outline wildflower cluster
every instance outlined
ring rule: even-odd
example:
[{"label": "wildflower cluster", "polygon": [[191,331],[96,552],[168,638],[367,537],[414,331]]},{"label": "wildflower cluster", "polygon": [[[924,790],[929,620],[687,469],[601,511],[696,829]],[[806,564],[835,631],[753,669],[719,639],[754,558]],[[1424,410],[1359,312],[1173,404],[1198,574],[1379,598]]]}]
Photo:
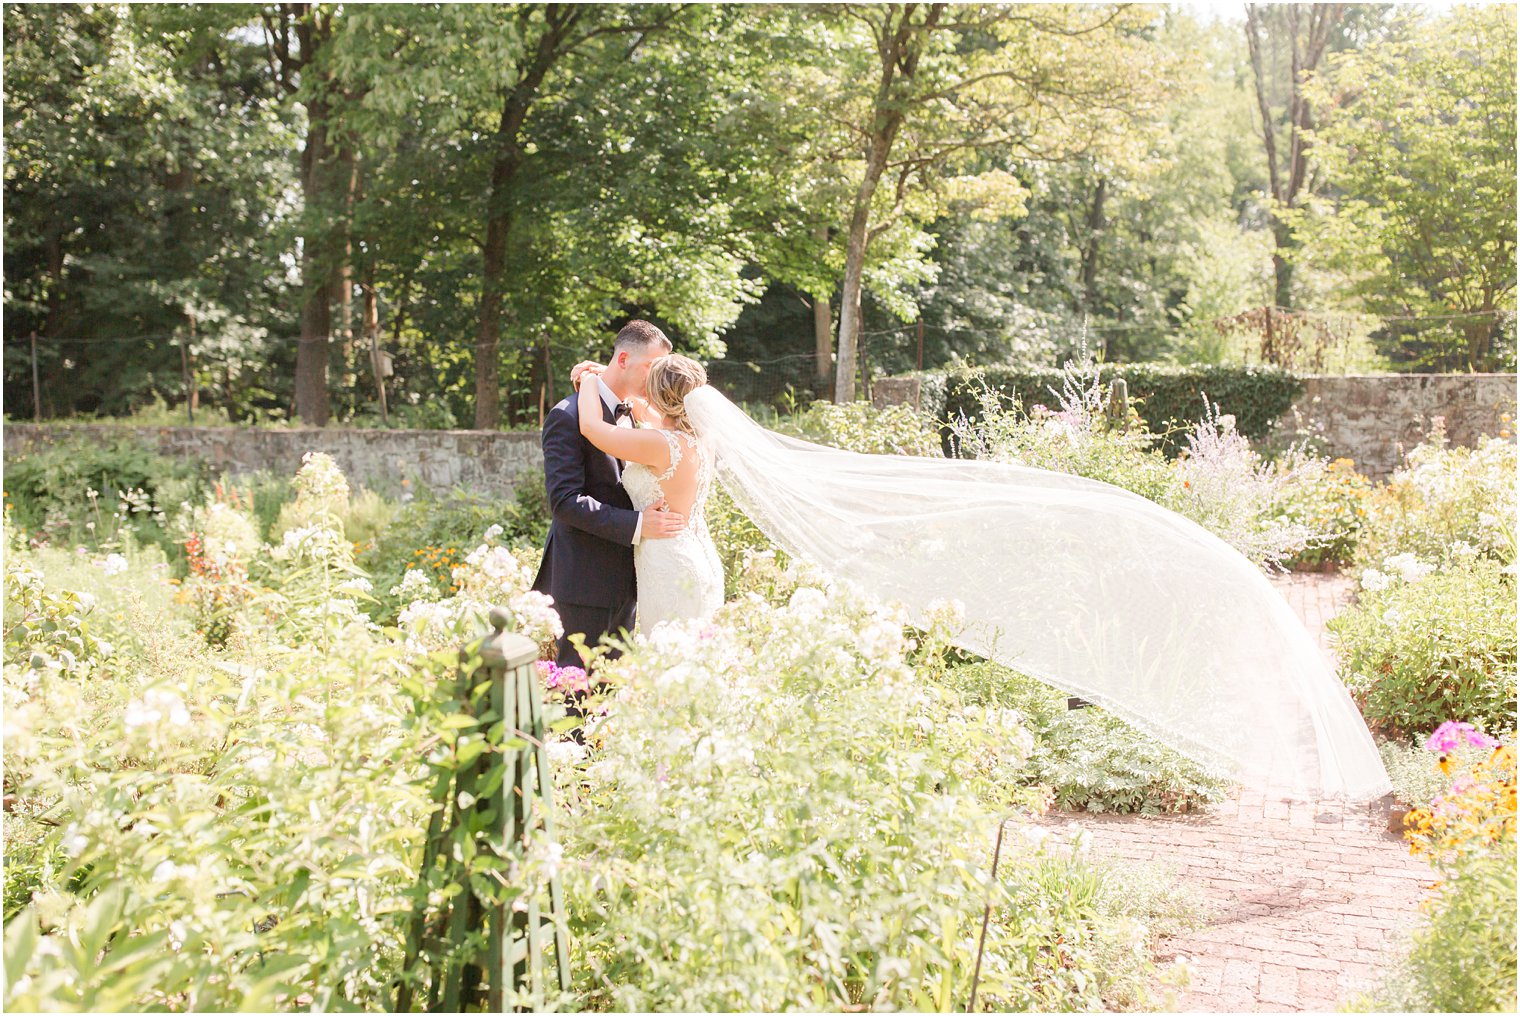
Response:
[{"label": "wildflower cluster", "polygon": [[[1443,724],[1426,743],[1426,749],[1440,753],[1436,765],[1451,782],[1445,791],[1426,807],[1413,809],[1406,818],[1406,836],[1413,854],[1426,857],[1436,866],[1450,866],[1476,853],[1493,849],[1503,841],[1513,845],[1516,828],[1516,761],[1514,745],[1505,745],[1476,731],[1470,724]],[[1462,765],[1454,752],[1460,746],[1486,747],[1492,749],[1486,757],[1472,765]]]},{"label": "wildflower cluster", "polygon": [[550,660],[540,660],[537,664],[537,670],[544,683],[545,690],[567,698],[589,692],[591,684],[585,668],[574,666],[562,667]]}]

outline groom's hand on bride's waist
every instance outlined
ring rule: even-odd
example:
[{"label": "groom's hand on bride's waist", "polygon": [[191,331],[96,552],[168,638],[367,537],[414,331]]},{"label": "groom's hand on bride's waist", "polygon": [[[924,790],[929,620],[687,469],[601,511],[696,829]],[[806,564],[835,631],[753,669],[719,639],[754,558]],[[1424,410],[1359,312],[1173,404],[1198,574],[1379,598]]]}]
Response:
[{"label": "groom's hand on bride's waist", "polygon": [[681,514],[663,510],[657,507],[642,512],[641,539],[650,539],[669,538],[677,535],[686,527],[686,518]]}]

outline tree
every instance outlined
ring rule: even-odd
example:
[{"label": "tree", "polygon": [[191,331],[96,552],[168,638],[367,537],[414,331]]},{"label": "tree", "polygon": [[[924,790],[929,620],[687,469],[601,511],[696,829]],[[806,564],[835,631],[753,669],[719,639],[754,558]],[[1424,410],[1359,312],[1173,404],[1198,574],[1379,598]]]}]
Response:
[{"label": "tree", "polygon": [[[268,334],[288,335],[278,309],[286,283],[279,259],[287,239],[283,197],[290,181],[284,159],[293,138],[292,126],[268,104],[259,79],[260,53],[246,42],[228,41],[212,50],[192,46],[179,26],[166,23],[166,8],[63,4],[8,7],[5,12],[6,72],[5,236],[7,337],[38,330],[45,403],[51,411],[124,411],[146,396],[194,399],[201,384],[218,384],[280,355]],[[29,369],[25,379],[8,377],[16,404],[31,403]]]},{"label": "tree", "polygon": [[1391,317],[1421,319],[1387,328],[1382,339],[1401,360],[1434,369],[1492,370],[1514,365],[1513,344],[1497,342],[1515,312],[1516,262],[1516,24],[1512,7],[1460,8],[1434,21],[1410,14],[1400,19],[1393,37],[1335,57],[1307,95],[1325,114],[1326,122],[1313,136],[1339,197],[1295,219],[1313,252],[1349,268],[1357,277],[1356,291],[1369,311]]},{"label": "tree", "polygon": [[987,152],[1049,160],[1097,147],[1101,136],[1120,140],[1120,126],[1150,102],[1150,68],[1137,58],[1136,34],[1150,15],[1125,6],[1048,6],[910,4],[846,5],[835,12],[858,41],[862,74],[847,67],[848,80],[862,83],[832,115],[849,125],[858,151],[841,296],[835,398],[843,402],[855,398],[855,361],[865,268],[871,242],[904,219],[932,220],[940,201],[963,201],[986,210],[1006,212],[1020,208],[1025,192],[1005,167],[978,163]]}]

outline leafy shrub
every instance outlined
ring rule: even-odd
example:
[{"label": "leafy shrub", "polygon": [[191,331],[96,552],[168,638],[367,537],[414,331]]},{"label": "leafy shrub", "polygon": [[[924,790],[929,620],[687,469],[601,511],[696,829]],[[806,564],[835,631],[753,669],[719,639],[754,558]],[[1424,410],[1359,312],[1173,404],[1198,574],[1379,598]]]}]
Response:
[{"label": "leafy shrub", "polygon": [[1359,569],[1376,568],[1387,558],[1407,553],[1424,562],[1440,564],[1475,556],[1489,557],[1508,564],[1515,560],[1517,446],[1497,437],[1484,437],[1476,448],[1450,447],[1439,422],[1426,439],[1408,453],[1404,464],[1369,501],[1367,522],[1359,538],[1355,561]]},{"label": "leafy shrub", "polygon": [[1342,675],[1369,723],[1392,735],[1412,736],[1449,720],[1468,720],[1490,731],[1514,730],[1517,656],[1515,586],[1496,560],[1481,559],[1455,564],[1440,572],[1425,572],[1409,557],[1409,578],[1362,590],[1358,602],[1327,622],[1342,659]]},{"label": "leafy shrub", "polygon": [[452,569],[463,562],[467,549],[479,545],[483,534],[491,530],[501,543],[522,548],[540,549],[547,538],[549,515],[542,475],[524,477],[511,500],[471,492],[458,488],[440,497],[425,495],[403,504],[377,536],[361,545],[358,562],[372,576],[379,604],[377,618],[393,618],[403,602],[385,592],[398,585],[409,568],[421,571],[437,586],[448,591],[454,588]]},{"label": "leafy shrub", "polygon": [[1507,850],[1496,850],[1470,860],[1455,869],[1426,906],[1429,920],[1411,935],[1408,952],[1399,962],[1375,997],[1358,999],[1354,1011],[1417,1012],[1515,1012],[1517,966],[1515,953],[1517,897],[1514,847],[1512,839]]},{"label": "leafy shrub", "polygon": [[778,418],[774,427],[778,432],[816,443],[867,454],[894,454],[939,457],[943,454],[937,425],[934,420],[906,406],[894,406],[879,410],[867,402],[836,403],[820,400],[812,403],[800,412]]},{"label": "leafy shrub", "polygon": [[[1206,402],[1218,405],[1221,412],[1234,416],[1241,433],[1253,440],[1267,437],[1303,390],[1302,381],[1289,372],[1269,367],[1178,366],[1152,363],[1105,363],[1099,366],[1099,379],[1106,388],[1117,378],[1123,378],[1148,430],[1161,436],[1160,450],[1170,453],[1182,448],[1182,432],[1202,415]],[[965,416],[975,421],[984,404],[983,390],[990,388],[1001,395],[1016,397],[1026,405],[1054,402],[1063,385],[1062,371],[1058,368],[1020,368],[991,366],[959,369],[918,376],[924,380],[921,400],[923,411],[948,423]]]},{"label": "leafy shrub", "polygon": [[72,434],[41,449],[6,456],[6,491],[8,503],[14,506],[15,523],[39,539],[98,548],[119,545],[127,532],[140,543],[156,543],[172,555],[178,552],[168,527],[169,515],[183,502],[199,503],[210,487],[206,465],[161,455],[130,437],[116,435]]},{"label": "leafy shrub", "polygon": [[1222,800],[1228,781],[1151,738],[1103,710],[1091,707],[1067,711],[1065,694],[997,664],[980,662],[951,667],[942,679],[968,702],[1015,711],[1034,738],[1024,772],[1024,780],[1049,787],[1058,808],[1096,812],[1136,812],[1148,814],[1189,811]]},{"label": "leafy shrub", "polygon": [[901,618],[861,602],[844,589],[828,591],[795,579],[785,607],[752,595],[724,607],[711,625],[674,625],[635,640],[629,652],[603,672],[617,687],[604,719],[587,729],[590,751],[561,782],[573,795],[565,842],[564,878],[584,962],[576,987],[590,1008],[768,1010],[856,1007],[947,1008],[963,1001],[975,956],[984,900],[995,904],[982,971],[981,999],[992,1008],[1098,1008],[1109,995],[1139,990],[1133,970],[1115,957],[1145,951],[1146,933],[1132,921],[1118,927],[1105,919],[1104,888],[1087,865],[1016,820],[1004,845],[997,883],[989,881],[990,852],[1000,815],[970,790],[979,765],[967,744],[1017,760],[1021,738],[1006,714],[965,704],[945,689],[925,685],[906,663]]}]

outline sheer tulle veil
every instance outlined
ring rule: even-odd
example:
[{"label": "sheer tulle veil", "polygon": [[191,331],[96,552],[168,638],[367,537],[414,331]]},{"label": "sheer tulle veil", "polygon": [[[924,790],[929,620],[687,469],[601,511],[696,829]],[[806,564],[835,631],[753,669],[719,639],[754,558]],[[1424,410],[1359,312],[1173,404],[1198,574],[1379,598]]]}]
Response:
[{"label": "sheer tulle veil", "polygon": [[695,430],[717,454],[719,478],[739,506],[769,538],[792,555],[809,557],[834,579],[848,581],[923,618],[934,601],[955,599],[964,604],[967,624],[960,646],[1102,706],[1196,760],[1219,767],[1244,781],[1265,783],[1307,796],[1367,800],[1388,792],[1390,784],[1370,732],[1315,640],[1272,584],[1252,562],[1207,530],[1145,498],[1101,481],[1024,466],[986,461],[859,454],[795,440],[764,429],[709,384],[691,391],[684,402]]}]

